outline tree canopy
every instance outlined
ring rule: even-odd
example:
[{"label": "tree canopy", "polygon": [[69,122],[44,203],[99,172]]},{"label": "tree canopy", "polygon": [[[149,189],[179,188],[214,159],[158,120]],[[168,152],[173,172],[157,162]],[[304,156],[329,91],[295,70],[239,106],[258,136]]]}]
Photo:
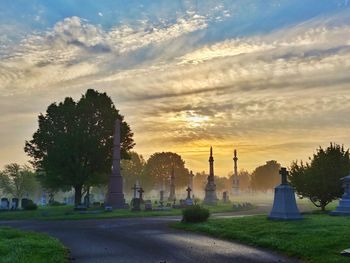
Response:
[{"label": "tree canopy", "polygon": [[349,150],[344,150],[343,146],[335,144],[331,144],[326,149],[318,148],[316,153],[310,159],[310,163],[296,162],[296,161],[291,164],[289,179],[291,183],[295,188],[298,195],[302,197],[309,198],[316,207],[320,207],[324,211],[327,204],[341,196],[343,192],[341,184],[340,178],[347,176],[350,170]]},{"label": "tree canopy", "polygon": [[126,159],[121,161],[121,173],[123,177],[124,181],[124,187],[127,191],[131,189],[132,187],[136,182],[136,181],[141,179],[141,175],[145,165],[145,161],[142,155],[137,154],[139,153],[134,152],[130,152],[130,159]]},{"label": "tree canopy", "polygon": [[273,188],[280,183],[281,180],[279,175],[279,171],[281,167],[281,166],[277,161],[273,160],[269,161],[267,161],[266,164],[258,167],[254,170],[251,176],[251,188],[256,191],[258,190],[262,191],[266,191]]},{"label": "tree canopy", "polygon": [[147,161],[142,174],[142,182],[141,182],[145,189],[150,190],[159,188],[163,181],[166,188],[170,183],[170,176],[173,168],[175,175],[175,181],[176,187],[184,187],[188,185],[189,181],[189,170],[185,167],[185,163],[181,156],[175,153],[169,152],[158,152],[151,155]]},{"label": "tree canopy", "polygon": [[31,195],[35,193],[39,188],[39,184],[36,179],[35,173],[27,166],[21,166],[15,162],[11,164],[5,165],[4,169],[0,173],[0,189],[4,194],[8,194],[16,198],[20,199],[27,195]]},{"label": "tree canopy", "polygon": [[128,151],[133,148],[134,144],[133,137],[130,127],[124,120],[124,118],[115,107],[110,97],[105,93],[100,93],[90,88],[77,102],[68,96],[63,102],[50,104],[45,114],[40,114],[38,118],[39,126],[38,130],[34,133],[33,138],[25,143],[25,152],[33,159],[32,163],[39,172],[39,178],[45,187],[52,189],[59,188],[73,187],[75,191],[75,203],[79,204],[81,200],[81,195],[83,186],[91,186],[106,183],[108,176],[111,171],[114,127],[116,118],[121,121],[121,152],[122,158],[128,158]]}]

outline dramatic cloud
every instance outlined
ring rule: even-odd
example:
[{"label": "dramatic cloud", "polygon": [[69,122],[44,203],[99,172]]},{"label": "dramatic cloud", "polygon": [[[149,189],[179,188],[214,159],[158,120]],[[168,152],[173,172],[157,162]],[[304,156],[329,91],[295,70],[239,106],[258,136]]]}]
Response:
[{"label": "dramatic cloud", "polygon": [[[271,30],[251,30],[252,24],[245,21],[260,19],[264,23],[264,14],[253,16],[256,6],[251,2],[248,16],[236,5],[224,1],[199,8],[189,7],[167,20],[160,15],[155,18],[148,13],[132,21],[112,23],[107,27],[78,16],[65,17],[46,30],[33,31],[16,44],[8,45],[9,38],[1,38],[0,53],[0,107],[1,139],[1,165],[11,161],[21,151],[25,139],[29,139],[36,126],[36,114],[44,111],[49,103],[62,100],[66,96],[78,97],[88,88],[95,88],[108,93],[131,125],[137,142],[136,150],[147,156],[156,151],[172,150],[182,154],[189,166],[195,170],[206,169],[207,152],[210,145],[214,146],[218,174],[225,175],[230,171],[233,148],[239,149],[241,168],[252,169],[270,159],[276,159],[286,165],[295,159],[305,159],[318,146],[334,141],[350,146],[350,121],[346,118],[350,113],[349,71],[350,67],[350,12],[346,9],[326,14],[321,13],[329,6],[319,7],[320,13],[309,19],[288,21],[280,26],[263,24]],[[289,1],[275,1],[268,8],[278,22]],[[94,15],[101,19],[109,16],[108,10],[94,11]],[[242,29],[232,30],[233,25],[239,26],[238,22],[242,22]],[[336,1],[336,7],[345,7],[343,2]],[[169,9],[162,9],[168,15]]]}]

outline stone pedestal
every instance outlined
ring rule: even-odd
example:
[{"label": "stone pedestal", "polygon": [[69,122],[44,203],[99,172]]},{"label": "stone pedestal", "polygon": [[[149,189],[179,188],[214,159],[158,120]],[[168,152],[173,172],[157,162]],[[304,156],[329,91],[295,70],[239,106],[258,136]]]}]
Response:
[{"label": "stone pedestal", "polygon": [[204,204],[211,205],[216,205],[217,203],[216,186],[213,182],[208,182],[205,189],[205,195]]},{"label": "stone pedestal", "polygon": [[294,189],[288,185],[287,180],[287,175],[288,173],[285,168],[281,168],[280,174],[282,175],[282,184],[276,187],[275,189],[274,202],[272,210],[269,215],[268,219],[285,220],[299,220],[303,218],[300,213],[296,204]]},{"label": "stone pedestal", "polygon": [[331,212],[330,214],[333,215],[350,216],[350,174],[349,176],[341,178],[342,184],[343,182],[344,193],[342,197],[339,202],[339,204],[336,208],[336,210]]}]

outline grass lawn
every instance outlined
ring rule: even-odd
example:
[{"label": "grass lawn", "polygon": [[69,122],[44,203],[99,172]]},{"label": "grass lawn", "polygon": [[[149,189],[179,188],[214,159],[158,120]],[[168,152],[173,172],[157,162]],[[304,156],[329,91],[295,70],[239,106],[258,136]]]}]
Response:
[{"label": "grass lawn", "polygon": [[0,262],[5,263],[20,263],[24,262],[29,263],[56,263],[68,262],[68,250],[56,239],[43,234],[31,232],[26,232],[14,229],[13,228],[1,227],[0,230]]},{"label": "grass lawn", "polygon": [[321,263],[335,263],[350,262],[350,258],[338,255],[341,251],[350,247],[350,217],[335,217],[323,214],[313,214],[311,215],[305,215],[305,219],[300,221],[287,221],[289,222],[267,220],[266,216],[254,216],[241,218],[221,219],[213,219],[203,223],[192,224],[186,223],[175,223],[171,225],[176,228],[185,230],[205,233],[217,237],[225,239],[233,240],[250,245],[253,245],[278,251],[290,256],[296,257],[304,260],[308,262]]},{"label": "grass lawn", "polygon": [[[134,212],[129,209],[117,210],[110,212],[106,212],[101,208],[91,208],[85,213],[81,213],[73,210],[73,206],[54,206],[52,207],[39,207],[38,210],[30,211],[24,211],[20,210],[16,211],[0,211],[0,220],[26,220],[30,219],[39,220],[67,220],[90,219],[116,218],[139,217],[164,216],[168,216],[181,215],[183,210],[179,209],[174,209],[167,211],[144,211]],[[216,206],[203,206],[210,209],[211,213],[238,211],[243,209],[232,208],[232,204],[226,204],[220,203]]]}]

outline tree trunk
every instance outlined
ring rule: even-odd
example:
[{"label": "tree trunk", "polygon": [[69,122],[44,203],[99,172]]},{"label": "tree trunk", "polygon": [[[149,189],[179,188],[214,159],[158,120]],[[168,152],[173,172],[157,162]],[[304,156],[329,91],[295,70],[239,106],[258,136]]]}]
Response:
[{"label": "tree trunk", "polygon": [[74,185],[75,195],[75,206],[76,206],[81,204],[82,192],[82,185],[76,185],[75,187]]}]

